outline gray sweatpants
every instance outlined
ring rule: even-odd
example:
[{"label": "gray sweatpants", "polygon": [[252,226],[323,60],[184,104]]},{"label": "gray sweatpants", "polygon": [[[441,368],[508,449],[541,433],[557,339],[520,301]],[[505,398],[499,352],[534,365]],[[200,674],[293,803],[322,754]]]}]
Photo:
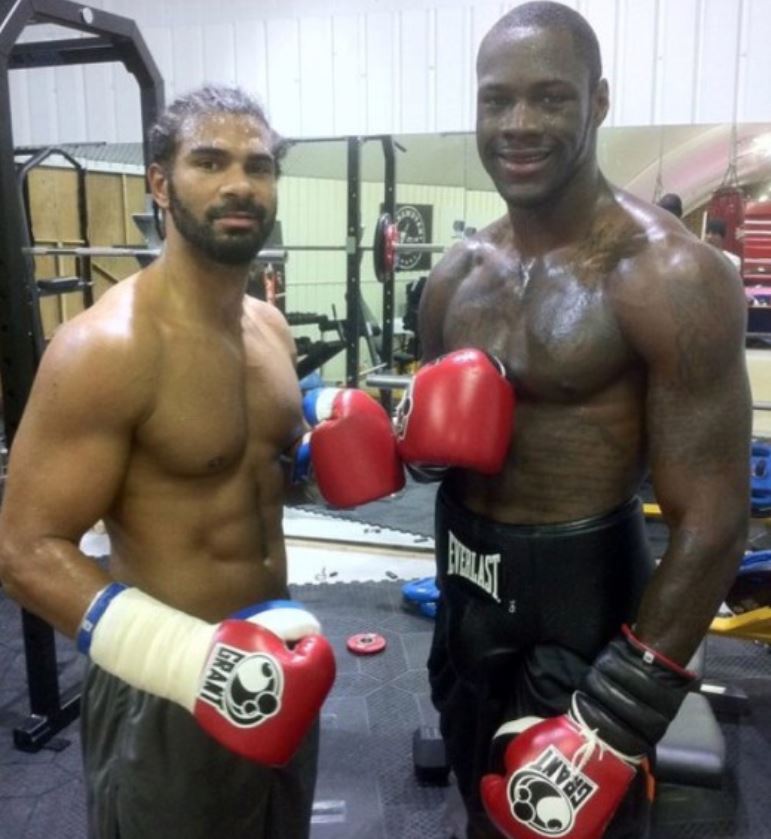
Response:
[{"label": "gray sweatpants", "polygon": [[316,774],[318,748],[318,723],[314,727],[290,763],[280,769],[265,768],[237,756],[223,748],[199,728],[193,717],[181,707],[130,687],[94,665],[89,665],[83,686],[81,724],[90,839],[210,839],[221,836],[236,839],[307,839],[310,833],[310,821]]}]

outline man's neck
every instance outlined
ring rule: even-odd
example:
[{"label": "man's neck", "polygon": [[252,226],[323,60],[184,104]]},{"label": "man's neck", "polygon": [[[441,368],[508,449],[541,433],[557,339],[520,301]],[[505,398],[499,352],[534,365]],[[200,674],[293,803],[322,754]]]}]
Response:
[{"label": "man's neck", "polygon": [[243,303],[249,268],[249,264],[229,265],[213,261],[179,236],[172,235],[167,240],[158,261],[158,266],[163,285],[163,294],[179,315],[203,323],[208,323],[224,328],[240,328]]},{"label": "man's neck", "polygon": [[597,168],[593,167],[588,171],[578,172],[555,199],[536,206],[522,207],[509,205],[508,214],[516,247],[523,257],[539,258],[558,248],[567,246],[585,236],[592,229],[598,204],[611,193],[609,186]]}]

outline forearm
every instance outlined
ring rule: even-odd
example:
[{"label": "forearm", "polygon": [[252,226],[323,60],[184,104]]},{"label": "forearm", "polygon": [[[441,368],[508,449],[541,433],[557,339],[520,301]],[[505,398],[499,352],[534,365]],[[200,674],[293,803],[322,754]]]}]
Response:
[{"label": "forearm", "polygon": [[688,662],[702,640],[735,576],[746,542],[747,516],[737,511],[732,522],[719,528],[680,525],[671,528],[669,545],[642,598],[635,624],[635,632],[641,641],[682,665]]},{"label": "forearm", "polygon": [[3,548],[2,581],[7,594],[28,611],[39,616],[65,635],[74,637],[84,614],[95,594],[111,582],[111,576],[92,559],[83,554],[74,543],[65,539],[46,537],[31,542],[25,547]]}]

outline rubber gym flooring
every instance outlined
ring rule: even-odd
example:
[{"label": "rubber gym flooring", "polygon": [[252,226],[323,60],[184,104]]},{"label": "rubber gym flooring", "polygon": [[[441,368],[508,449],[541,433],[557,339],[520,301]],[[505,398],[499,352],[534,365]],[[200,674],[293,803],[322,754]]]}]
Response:
[{"label": "rubber gym flooring", "polygon": [[[420,787],[414,778],[411,749],[413,731],[420,725],[434,725],[435,715],[429,701],[425,669],[431,630],[431,621],[404,610],[401,597],[402,578],[413,576],[418,565],[390,557],[383,566],[383,549],[376,549],[371,560],[388,569],[385,574],[356,571],[363,581],[295,583],[292,592],[319,616],[337,652],[338,679],[322,714],[321,758],[312,829],[312,839],[448,839],[457,820],[457,801],[453,788]],[[706,678],[743,689],[749,698],[741,714],[732,708],[718,715],[727,746],[727,771],[721,790],[661,786],[652,839],[732,837],[739,839],[771,839],[771,654],[766,648],[747,642],[709,636],[707,643]],[[34,755],[13,750],[11,732],[27,714],[24,660],[18,609],[0,590],[0,839],[85,839],[85,822],[77,722],[64,731],[46,749]],[[378,502],[346,515],[366,523],[369,532],[387,528],[411,531],[416,544],[428,540],[432,488],[414,487],[393,501]],[[386,651],[374,657],[353,657],[344,646],[349,635],[365,631],[379,632],[389,641]],[[58,656],[62,689],[78,682],[82,664],[68,639],[59,639]],[[351,579],[351,574],[337,574],[329,563],[315,579]],[[651,526],[653,544],[661,543],[661,527]],[[308,526],[318,528],[317,509]],[[335,533],[335,518],[326,522]]]}]

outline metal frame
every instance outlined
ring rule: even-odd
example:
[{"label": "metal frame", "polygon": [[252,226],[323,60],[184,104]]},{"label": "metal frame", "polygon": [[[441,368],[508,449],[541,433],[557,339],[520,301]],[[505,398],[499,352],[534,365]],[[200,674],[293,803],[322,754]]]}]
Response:
[{"label": "metal frame", "polygon": [[346,242],[347,264],[346,287],[346,324],[345,328],[346,350],[346,385],[350,387],[358,386],[359,370],[359,342],[361,331],[361,261],[362,255],[360,239],[361,235],[361,148],[363,141],[360,136],[347,137],[348,208],[347,213],[347,237]]},{"label": "metal frame", "polygon": [[[29,184],[28,174],[51,156],[59,156],[70,164],[75,170],[77,181],[77,194],[78,226],[80,241],[86,249],[89,245],[87,196],[86,169],[80,162],[65,150],[56,146],[50,146],[33,153],[24,163],[18,164],[17,179],[22,197],[29,242],[35,241],[30,205]],[[86,254],[76,255],[76,279],[80,280],[74,289],[81,291],[84,308],[90,307],[94,303],[93,294],[91,256]],[[61,286],[69,289],[73,282],[69,279]],[[64,313],[60,295],[59,306],[60,316]],[[40,294],[42,285],[39,280],[36,284]]]},{"label": "metal frame", "polygon": [[[381,357],[386,371],[393,371],[393,366],[394,310],[395,304],[395,274],[393,270],[387,273],[383,285],[381,353]],[[385,136],[381,140],[385,163],[384,178],[384,191],[383,210],[391,219],[395,219],[396,203],[396,167],[395,144],[392,136]],[[381,392],[381,400],[386,411],[390,414],[392,406],[392,395],[390,390]]]},{"label": "metal frame", "polygon": [[[164,86],[160,72],[133,20],[65,0],[0,0],[0,345],[0,360],[7,444],[9,450],[26,404],[44,344],[32,258],[21,249],[30,244],[15,170],[9,73],[13,69],[50,67],[89,63],[121,62],[136,79],[140,88],[143,147],[147,159],[148,129],[163,108]],[[22,616],[31,716],[14,734],[14,744],[22,750],[36,751],[79,714],[79,693],[59,694],[54,633],[50,625],[22,609]],[[40,42],[16,43],[27,23],[49,23],[86,33],[93,37]]]}]

